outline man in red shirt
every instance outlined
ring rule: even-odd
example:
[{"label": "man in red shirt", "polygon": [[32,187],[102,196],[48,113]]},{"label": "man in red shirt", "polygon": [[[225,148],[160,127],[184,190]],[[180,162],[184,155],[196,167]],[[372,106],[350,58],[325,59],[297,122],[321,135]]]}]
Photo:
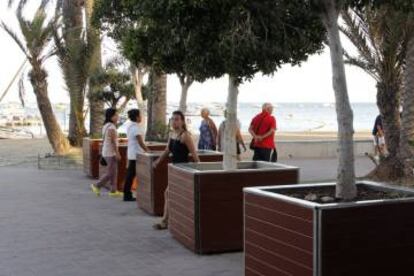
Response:
[{"label": "man in red shirt", "polygon": [[[270,161],[277,162],[277,156],[275,142],[275,133],[277,129],[276,118],[272,116],[273,110],[273,106],[269,103],[265,103],[262,108],[262,112],[254,117],[250,125],[249,131],[253,138],[252,145],[254,152],[253,161]],[[272,151],[274,152],[272,157]]]}]

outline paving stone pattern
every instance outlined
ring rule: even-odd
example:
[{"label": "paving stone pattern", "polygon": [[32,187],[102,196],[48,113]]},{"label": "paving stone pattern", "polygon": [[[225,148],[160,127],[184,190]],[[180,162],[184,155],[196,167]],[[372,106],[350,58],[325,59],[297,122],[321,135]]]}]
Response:
[{"label": "paving stone pattern", "polygon": [[106,197],[97,198],[88,190],[89,180],[79,171],[44,171],[31,168],[22,168],[2,167],[0,171],[0,276],[92,276],[96,275],[135,276],[187,276],[220,275],[224,276],[243,275],[243,258],[241,253],[206,256],[198,256],[185,249],[172,238],[168,231],[160,232],[152,230],[152,224],[157,220],[135,208],[135,203],[125,203],[120,200]]}]

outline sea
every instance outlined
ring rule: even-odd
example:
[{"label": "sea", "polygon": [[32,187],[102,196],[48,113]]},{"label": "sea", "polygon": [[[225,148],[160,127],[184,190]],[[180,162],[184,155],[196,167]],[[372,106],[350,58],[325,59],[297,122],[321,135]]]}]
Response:
[{"label": "sea", "polygon": [[[335,104],[331,103],[272,103],[275,107],[274,114],[277,120],[278,131],[287,132],[326,132],[337,131]],[[225,108],[225,103],[188,103],[187,122],[191,130],[196,134],[201,121],[200,110],[205,107],[210,110],[212,118],[218,126],[224,119],[223,115]],[[376,117],[379,113],[377,106],[373,103],[353,103],[352,107],[354,114],[354,131],[361,132],[371,131]],[[27,116],[40,118],[37,108],[35,104],[30,104],[23,108],[19,105],[15,103],[9,104],[0,104],[0,128],[2,121],[13,116]],[[247,132],[251,119],[261,111],[261,103],[239,103],[238,108],[238,118],[241,124],[242,132]],[[69,125],[69,105],[60,103],[54,106],[55,114],[63,130],[67,132]],[[45,136],[45,131],[43,125],[39,124],[24,128],[31,132],[37,137]],[[168,103],[168,117],[179,106],[175,103]],[[121,133],[125,131],[125,127],[121,125],[119,129]],[[129,105],[130,108],[136,107],[135,103],[131,102]],[[123,113],[124,122],[126,117]]]}]

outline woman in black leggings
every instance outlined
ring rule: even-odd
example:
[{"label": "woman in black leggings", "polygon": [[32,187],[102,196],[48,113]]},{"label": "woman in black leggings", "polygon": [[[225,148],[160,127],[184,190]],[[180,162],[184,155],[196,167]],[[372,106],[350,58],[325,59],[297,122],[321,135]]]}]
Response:
[{"label": "woman in black leggings", "polygon": [[[199,158],[197,154],[193,140],[191,135],[188,131],[186,127],[184,114],[180,111],[174,111],[172,118],[172,123],[173,133],[169,139],[169,143],[166,149],[158,160],[154,164],[154,169],[162,162],[171,155],[172,163],[189,163],[189,155],[191,152],[194,162],[199,162]],[[165,197],[164,214],[162,220],[158,223],[154,225],[155,229],[159,230],[168,229],[168,186],[165,192]]]}]

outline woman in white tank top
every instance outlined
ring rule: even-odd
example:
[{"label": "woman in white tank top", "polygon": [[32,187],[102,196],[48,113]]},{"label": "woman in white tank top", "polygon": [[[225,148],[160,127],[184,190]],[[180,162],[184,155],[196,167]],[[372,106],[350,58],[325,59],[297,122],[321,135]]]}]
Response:
[{"label": "woman in white tank top", "polygon": [[117,191],[117,176],[118,162],[121,158],[119,151],[118,144],[118,137],[116,125],[118,123],[119,117],[117,113],[117,110],[113,108],[110,108],[105,111],[105,120],[104,125],[102,131],[103,141],[102,156],[105,160],[107,164],[107,169],[104,175],[102,176],[97,184],[91,184],[91,190],[99,197],[101,188],[106,188],[110,191],[109,195],[115,197],[122,196],[122,193]]}]

